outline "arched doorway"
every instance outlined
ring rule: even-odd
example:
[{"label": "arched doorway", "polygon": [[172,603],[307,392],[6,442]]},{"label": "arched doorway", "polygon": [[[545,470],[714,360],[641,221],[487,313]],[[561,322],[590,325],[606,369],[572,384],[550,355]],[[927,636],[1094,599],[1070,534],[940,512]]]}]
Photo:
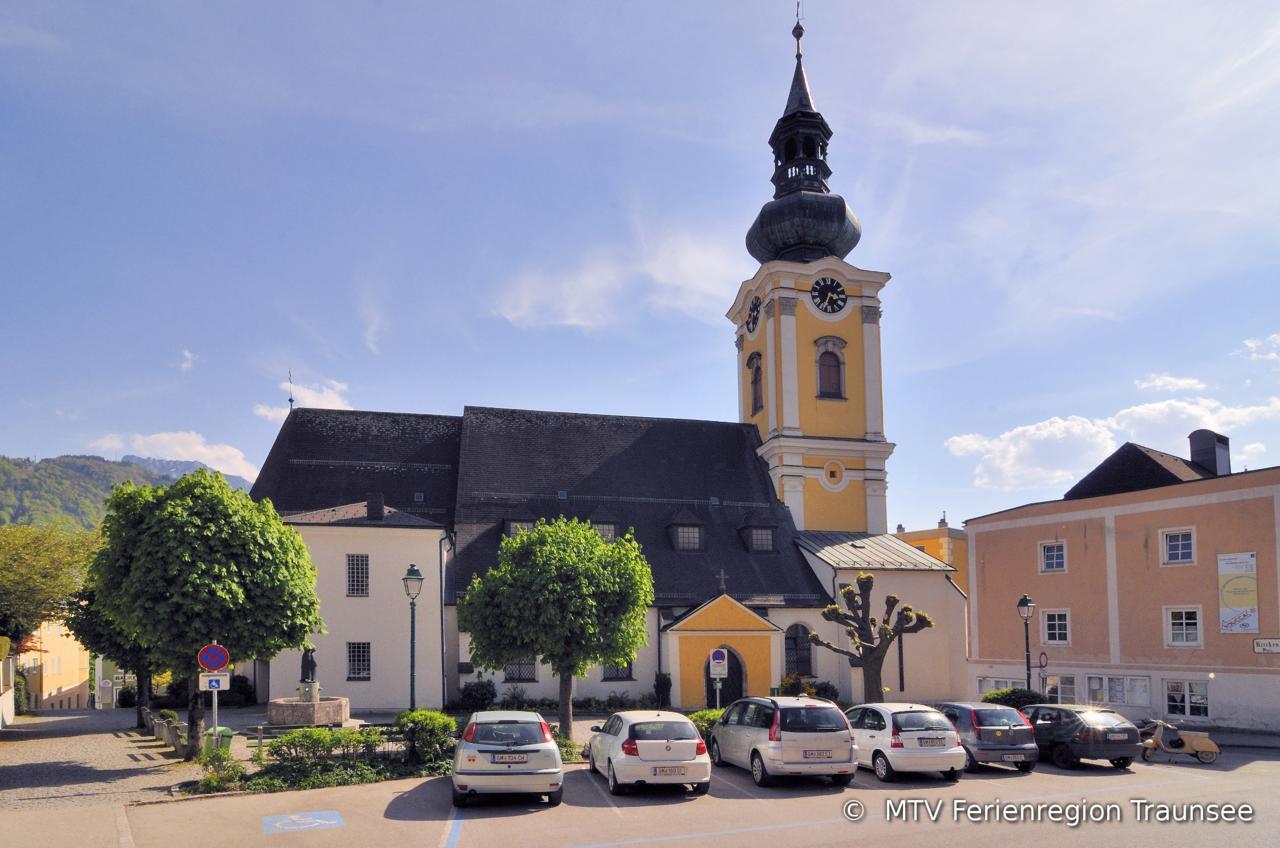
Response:
[{"label": "arched doorway", "polygon": [[[721,680],[720,701],[721,707],[727,707],[730,703],[743,697],[744,691],[744,678],[742,662],[736,652],[727,646],[720,646],[725,648],[728,654],[728,677]],[[714,682],[710,675],[710,657],[704,662],[704,673],[706,704],[708,708],[714,708],[716,704],[716,692]]]}]

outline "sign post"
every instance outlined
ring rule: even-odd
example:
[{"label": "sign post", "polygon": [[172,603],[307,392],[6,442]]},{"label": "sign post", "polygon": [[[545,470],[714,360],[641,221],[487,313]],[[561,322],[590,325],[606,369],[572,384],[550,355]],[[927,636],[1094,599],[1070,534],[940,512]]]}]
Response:
[{"label": "sign post", "polygon": [[709,675],[714,682],[716,694],[716,709],[721,709],[721,692],[723,680],[728,677],[728,654],[724,648],[715,648],[710,651],[709,658]]},{"label": "sign post", "polygon": [[[230,686],[230,673],[218,673],[230,665],[229,651],[215,641],[201,648],[197,657],[199,666],[208,673],[199,675],[199,690],[212,692],[212,709],[215,744],[220,745],[218,714],[218,692]],[[198,732],[198,727],[190,730]]]}]

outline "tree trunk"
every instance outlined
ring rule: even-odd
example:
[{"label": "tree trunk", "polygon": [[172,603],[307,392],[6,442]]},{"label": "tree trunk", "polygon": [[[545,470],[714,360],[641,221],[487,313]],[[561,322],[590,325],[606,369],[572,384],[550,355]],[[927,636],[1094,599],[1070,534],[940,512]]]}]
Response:
[{"label": "tree trunk", "polygon": [[145,728],[143,713],[144,708],[149,708],[151,693],[151,677],[149,673],[138,671],[136,675],[137,684],[136,701],[136,726],[140,729]]},{"label": "tree trunk", "polygon": [[872,658],[868,658],[862,668],[863,686],[863,703],[879,703],[884,701],[884,694],[882,686],[882,676],[883,654]]},{"label": "tree trunk", "polygon": [[189,696],[188,719],[188,745],[183,759],[190,760],[195,759],[199,756],[202,742],[204,710],[203,703],[203,694],[196,685],[196,680],[188,680],[188,684],[194,686]]},{"label": "tree trunk", "polygon": [[559,681],[559,723],[560,735],[572,740],[573,716],[572,694],[573,686],[573,671],[562,671],[558,673]]}]

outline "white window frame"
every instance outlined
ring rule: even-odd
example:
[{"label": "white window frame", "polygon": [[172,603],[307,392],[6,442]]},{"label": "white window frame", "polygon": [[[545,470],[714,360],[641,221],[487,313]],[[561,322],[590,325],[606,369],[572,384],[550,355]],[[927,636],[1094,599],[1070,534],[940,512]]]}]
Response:
[{"label": "white window frame", "polygon": [[[1205,621],[1202,605],[1168,605],[1162,607],[1162,614],[1165,648],[1204,648]],[[1196,613],[1197,629],[1197,640],[1193,642],[1174,642],[1173,637],[1173,616],[1174,612],[1192,612]]]},{"label": "white window frame", "polygon": [[[1019,679],[1015,680],[1010,679],[981,676],[977,678],[977,686],[979,695],[984,695],[988,692],[1009,688],[1023,688],[1025,684],[1025,679]],[[984,682],[992,685],[984,688]]]},{"label": "white window frame", "polygon": [[[747,530],[749,549],[752,552],[772,552],[776,550],[776,541],[774,528],[770,527],[751,527]],[[757,544],[762,541],[766,543],[763,545]]]},{"label": "white window frame", "polygon": [[[1072,630],[1070,609],[1046,609],[1041,611],[1040,617],[1041,623],[1041,646],[1070,647]],[[1067,638],[1063,640],[1052,640],[1048,639],[1049,621],[1049,616],[1060,614],[1065,615],[1066,633]]]},{"label": "white window frame", "polygon": [[[701,525],[676,525],[675,532],[675,546],[677,551],[694,552],[703,550],[703,529]],[[691,535],[694,543],[691,547],[687,545]]]},{"label": "white window frame", "polygon": [[[1065,540],[1057,539],[1055,540],[1046,540],[1038,542],[1038,568],[1040,573],[1049,574],[1055,574],[1066,573],[1068,569],[1067,544]],[[1046,568],[1046,558],[1045,556],[1046,548],[1052,546],[1061,546],[1062,552],[1062,568]]]},{"label": "white window frame", "polygon": [[[1210,689],[1210,681],[1206,679],[1170,678],[1164,678],[1162,688],[1164,698],[1162,706],[1165,716],[1193,720],[1207,720],[1211,718],[1212,712],[1212,705]],[[1184,712],[1178,713],[1169,711],[1169,686],[1172,682],[1183,685]],[[1191,710],[1191,684],[1204,687],[1205,693],[1205,715],[1192,715]]]},{"label": "white window frame", "polygon": [[[1076,703],[1078,698],[1077,681],[1077,674],[1052,674],[1050,675],[1041,675],[1041,689],[1046,695],[1047,702],[1055,704],[1070,703]],[[1062,700],[1062,690],[1066,680],[1070,680],[1071,700]],[[1049,680],[1056,679],[1058,691],[1054,697],[1050,698],[1048,693],[1050,688]]]},{"label": "white window frame", "polygon": [[[1196,565],[1196,535],[1194,526],[1186,527],[1167,528],[1159,530],[1160,546],[1160,566],[1176,567]],[[1177,534],[1191,534],[1191,558],[1184,560],[1171,560],[1168,555],[1168,537]]]},{"label": "white window frame", "polygon": [[[1151,677],[1144,675],[1088,674],[1086,678],[1086,690],[1089,697],[1089,703],[1107,704],[1122,706],[1128,706],[1149,707],[1151,695]],[[1146,702],[1131,699],[1131,694],[1134,690],[1133,681],[1145,681],[1147,696]],[[1095,701],[1092,696],[1094,680],[1099,680],[1104,697]],[[1112,684],[1118,681],[1123,694],[1122,700],[1116,700],[1111,697]]]}]

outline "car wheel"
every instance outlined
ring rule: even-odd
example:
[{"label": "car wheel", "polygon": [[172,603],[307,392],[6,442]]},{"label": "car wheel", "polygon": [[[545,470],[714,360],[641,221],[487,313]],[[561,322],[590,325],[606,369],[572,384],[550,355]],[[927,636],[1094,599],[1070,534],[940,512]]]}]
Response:
[{"label": "car wheel", "polygon": [[1122,757],[1110,760],[1112,766],[1117,769],[1128,769],[1131,765],[1133,761],[1133,757]]},{"label": "car wheel", "polygon": [[582,750],[582,756],[587,762],[590,768],[594,768],[594,762],[589,742]]},{"label": "car wheel", "polygon": [[942,772],[943,779],[949,782],[955,782],[959,780],[962,772],[958,769],[950,769]]},{"label": "car wheel", "polygon": [[563,787],[548,794],[548,798],[549,806],[554,807],[558,806],[562,803],[563,797]]},{"label": "car wheel", "polygon": [[1156,750],[1153,748],[1148,748],[1144,747],[1141,756],[1145,762],[1151,762],[1155,760]]},{"label": "car wheel", "polygon": [[456,788],[452,790],[452,803],[454,807],[461,808],[466,806],[469,798],[465,792],[459,792]]},{"label": "car wheel", "polygon": [[838,774],[831,776],[831,780],[834,786],[845,787],[849,786],[853,779],[853,774]]},{"label": "car wheel", "polygon": [[890,782],[894,780],[895,776],[895,771],[885,755],[880,752],[876,752],[873,757],[873,769],[878,779],[882,782]]},{"label": "car wheel", "polygon": [[1052,754],[1052,759],[1055,766],[1062,769],[1071,769],[1077,766],[1078,760],[1067,745],[1060,744],[1054,747]]},{"label": "car wheel", "polygon": [[771,785],[773,781],[766,768],[760,753],[753,753],[751,760],[751,771],[753,780],[757,786],[764,787]]},{"label": "car wheel", "polygon": [[626,793],[625,787],[618,782],[611,760],[607,765],[607,776],[608,788],[611,795],[618,796]]},{"label": "car wheel", "polygon": [[964,771],[972,773],[977,771],[978,765],[977,761],[973,757],[969,749],[964,747],[965,756]]},{"label": "car wheel", "polygon": [[1215,762],[1218,757],[1218,751],[1206,751],[1197,752],[1196,757],[1199,762],[1203,764],[1211,764]]},{"label": "car wheel", "polygon": [[1019,772],[1028,773],[1033,772],[1037,763],[1031,762],[1022,762],[1016,764],[1016,767]]},{"label": "car wheel", "polygon": [[721,755],[720,749],[717,740],[713,739],[711,745],[710,755],[712,763],[716,766],[721,767],[726,764]]},{"label": "car wheel", "polygon": [[710,787],[710,781],[701,783],[694,784],[693,789],[693,794],[696,796],[708,795]]}]

